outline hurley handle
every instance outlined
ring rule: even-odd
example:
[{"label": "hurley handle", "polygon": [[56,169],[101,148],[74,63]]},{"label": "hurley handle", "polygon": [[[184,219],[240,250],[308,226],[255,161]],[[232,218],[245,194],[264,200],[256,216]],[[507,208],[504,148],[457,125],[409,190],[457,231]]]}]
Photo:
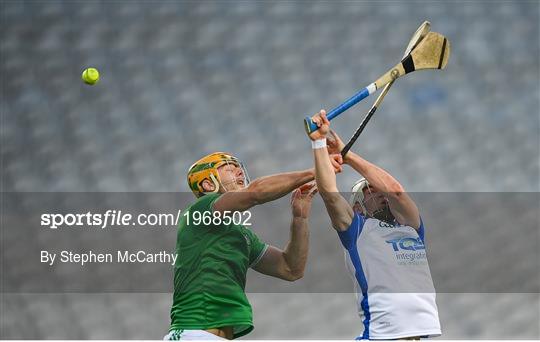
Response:
[{"label": "hurley handle", "polygon": [[[331,120],[338,116],[362,100],[367,97],[376,90],[375,84],[372,84],[367,87],[363,89],[341,104],[337,107],[330,111],[327,115],[328,120]],[[312,121],[311,117],[306,116],[304,120],[305,131],[308,135],[318,129],[317,125]]]}]

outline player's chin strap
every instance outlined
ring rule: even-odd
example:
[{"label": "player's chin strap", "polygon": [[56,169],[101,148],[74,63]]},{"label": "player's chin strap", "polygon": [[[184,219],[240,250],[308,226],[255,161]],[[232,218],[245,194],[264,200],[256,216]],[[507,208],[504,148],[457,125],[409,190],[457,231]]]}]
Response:
[{"label": "player's chin strap", "polygon": [[221,187],[225,188],[218,178],[217,178],[212,174],[209,175],[210,179],[212,182],[214,186],[214,190],[212,191],[207,191],[202,194],[217,193],[218,193]]},{"label": "player's chin strap", "polygon": [[[210,179],[214,185],[214,189],[213,191],[209,191],[206,193],[218,193],[220,189],[221,188],[225,189],[225,185],[231,184],[236,182],[236,178],[226,183],[222,183],[220,179],[213,174],[209,174]],[[240,161],[238,165],[242,168],[243,172],[243,181],[245,186],[247,186],[250,182],[249,176],[247,173],[247,171],[244,166]]]},{"label": "player's chin strap", "polygon": [[221,182],[212,174],[210,174],[210,178],[214,185],[214,190],[212,191],[209,192],[211,193],[215,193],[219,192],[220,186],[221,186]]}]

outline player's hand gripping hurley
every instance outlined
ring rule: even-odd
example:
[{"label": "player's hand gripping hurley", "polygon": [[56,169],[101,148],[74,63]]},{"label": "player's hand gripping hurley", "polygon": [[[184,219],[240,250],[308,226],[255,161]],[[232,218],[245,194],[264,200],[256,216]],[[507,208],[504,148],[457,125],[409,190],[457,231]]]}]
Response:
[{"label": "player's hand gripping hurley", "polygon": [[[404,75],[418,70],[429,69],[443,69],[446,67],[450,53],[450,45],[445,36],[435,32],[429,32],[420,41],[416,47],[413,46],[410,53],[391,69],[384,74],[375,81],[335,108],[328,113],[327,118],[331,120],[373,93],[377,90]],[[306,117],[304,121],[306,133],[310,133],[318,128],[313,122],[310,117]]]}]

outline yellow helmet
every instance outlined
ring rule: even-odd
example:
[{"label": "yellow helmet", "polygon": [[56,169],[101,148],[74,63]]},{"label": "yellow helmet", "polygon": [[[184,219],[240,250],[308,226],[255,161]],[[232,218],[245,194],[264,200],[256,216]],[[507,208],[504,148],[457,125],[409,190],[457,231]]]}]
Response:
[{"label": "yellow helmet", "polygon": [[246,171],[241,161],[232,155],[224,152],[215,152],[200,159],[189,168],[187,176],[188,185],[196,197],[202,197],[206,192],[202,186],[203,180],[208,180],[214,184],[215,188],[214,192],[218,192],[221,183],[217,169],[221,166],[230,163],[242,168],[245,179],[245,184],[249,184],[249,179]]}]

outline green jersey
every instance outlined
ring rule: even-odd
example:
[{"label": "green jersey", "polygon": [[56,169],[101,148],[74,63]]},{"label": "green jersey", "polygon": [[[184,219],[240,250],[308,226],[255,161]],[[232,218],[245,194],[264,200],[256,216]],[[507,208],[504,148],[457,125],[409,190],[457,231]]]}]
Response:
[{"label": "green jersey", "polygon": [[212,212],[214,202],[219,198],[220,194],[209,194],[203,196],[186,209],[178,230],[176,251],[178,256],[175,264],[173,305],[171,311],[171,329],[205,329],[232,326],[235,338],[246,334],[253,330],[252,309],[245,294],[246,275],[248,268],[256,264],[268,248],[253,232],[242,225],[228,224],[214,221],[207,225],[199,224],[201,220],[194,220],[194,212],[199,212],[202,216],[206,212]]}]

